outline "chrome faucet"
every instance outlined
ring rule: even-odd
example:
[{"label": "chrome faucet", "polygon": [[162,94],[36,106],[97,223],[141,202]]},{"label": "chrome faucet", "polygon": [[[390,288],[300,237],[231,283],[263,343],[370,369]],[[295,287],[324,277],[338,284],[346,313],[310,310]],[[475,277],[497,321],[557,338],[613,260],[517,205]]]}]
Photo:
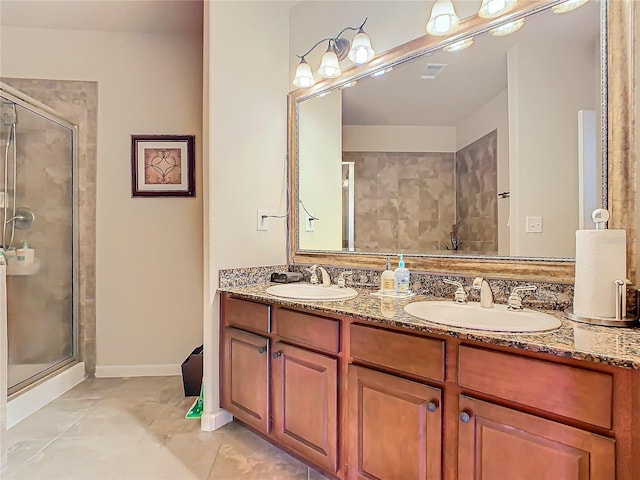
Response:
[{"label": "chrome faucet", "polygon": [[454,303],[458,303],[463,304],[467,303],[467,295],[462,284],[459,282],[451,280],[444,278],[443,282],[457,287],[454,294]]},{"label": "chrome faucet", "polygon": [[489,284],[487,280],[482,277],[476,277],[473,282],[472,287],[474,289],[480,290],[480,306],[484,308],[493,308],[494,304],[493,295]]},{"label": "chrome faucet", "polygon": [[317,284],[319,283],[316,270],[319,270],[322,276],[322,282],[323,286],[331,286],[331,280],[330,275],[326,269],[322,267],[317,265],[313,265],[309,270],[311,273],[310,284]]},{"label": "chrome faucet", "polygon": [[514,287],[511,293],[508,298],[507,305],[509,310],[517,311],[521,311],[523,309],[522,305],[522,301],[521,292],[534,291],[538,288],[534,285],[529,285],[527,286],[522,286]]},{"label": "chrome faucet", "polygon": [[338,287],[343,288],[347,287],[346,286],[346,281],[345,277],[348,275],[352,275],[354,271],[345,271],[341,272],[338,278],[337,283]]}]

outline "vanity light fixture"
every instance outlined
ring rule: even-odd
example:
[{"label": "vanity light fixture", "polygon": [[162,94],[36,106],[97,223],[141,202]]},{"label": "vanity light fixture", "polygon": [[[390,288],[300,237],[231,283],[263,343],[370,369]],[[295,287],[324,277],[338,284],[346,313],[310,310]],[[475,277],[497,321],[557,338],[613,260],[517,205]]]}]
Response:
[{"label": "vanity light fixture", "polygon": [[471,46],[474,42],[473,36],[468,38],[464,39],[449,45],[443,47],[443,51],[449,53],[458,52],[466,49]]},{"label": "vanity light fixture", "polygon": [[460,20],[455,11],[453,4],[451,0],[436,0],[436,1],[432,8],[431,14],[426,26],[427,32],[432,35],[439,36],[446,35],[453,32],[458,28]]},{"label": "vanity light fixture", "polygon": [[386,68],[375,72],[370,75],[372,77],[379,77],[393,70],[393,67],[391,66]]},{"label": "vanity light fixture", "polygon": [[567,1],[555,6],[551,9],[553,13],[557,14],[566,13],[576,9],[588,2],[588,0],[567,0]]},{"label": "vanity light fixture", "polygon": [[[359,27],[345,27],[334,37],[323,38],[314,44],[307,52],[302,55],[297,55],[300,60],[292,83],[297,87],[302,88],[307,88],[315,85],[315,79],[308,63],[306,62],[305,57],[310,53],[319,45],[328,41],[327,49],[322,58],[318,73],[322,78],[338,78],[342,73],[339,62],[348,56],[351,61],[357,64],[364,64],[368,62],[373,58],[375,54],[368,36],[365,32],[363,28],[367,21],[366,17],[364,21]],[[342,37],[343,33],[348,30],[352,30],[357,32],[352,41]]]},{"label": "vanity light fixture", "polygon": [[524,25],[525,19],[521,17],[520,19],[504,24],[491,30],[490,29],[490,34],[496,36],[505,36],[513,33],[520,29]]},{"label": "vanity light fixture", "polygon": [[478,13],[478,16],[484,18],[494,18],[499,16],[509,11],[514,8],[517,3],[517,0],[483,0]]}]

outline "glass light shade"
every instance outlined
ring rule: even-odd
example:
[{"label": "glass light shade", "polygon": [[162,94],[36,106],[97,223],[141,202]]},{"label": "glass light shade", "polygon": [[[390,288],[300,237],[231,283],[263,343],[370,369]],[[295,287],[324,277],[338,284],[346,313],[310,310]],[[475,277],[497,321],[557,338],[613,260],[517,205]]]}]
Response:
[{"label": "glass light shade", "polygon": [[336,54],[329,47],[323,56],[321,62],[318,72],[323,78],[335,78],[341,75],[341,71],[338,59]]},{"label": "glass light shade", "polygon": [[552,8],[552,12],[558,14],[569,12],[576,9],[585,4],[589,0],[567,0],[567,1],[553,7]]},{"label": "glass light shade", "polygon": [[293,82],[296,87],[303,88],[307,88],[313,86],[315,82],[311,69],[308,63],[303,58],[297,68]]},{"label": "glass light shade", "polygon": [[499,16],[511,10],[517,4],[517,0],[483,0],[481,6],[477,15],[483,18],[494,18]]},{"label": "glass light shade", "polygon": [[525,19],[521,18],[512,22],[510,22],[490,30],[491,35],[498,36],[503,36],[511,34],[518,30],[524,25]]},{"label": "glass light shade", "polygon": [[353,62],[357,64],[363,64],[369,62],[374,57],[375,53],[373,49],[368,35],[367,35],[361,28],[352,40],[351,48],[348,54],[348,58]]},{"label": "glass light shade", "polygon": [[456,30],[459,24],[459,18],[456,13],[451,0],[437,0],[433,6],[429,20],[426,27],[427,33],[438,36],[445,35]]},{"label": "glass light shade", "polygon": [[466,39],[459,41],[447,46],[443,47],[443,51],[450,53],[455,52],[461,51],[471,46],[474,42],[474,38],[471,37]]}]

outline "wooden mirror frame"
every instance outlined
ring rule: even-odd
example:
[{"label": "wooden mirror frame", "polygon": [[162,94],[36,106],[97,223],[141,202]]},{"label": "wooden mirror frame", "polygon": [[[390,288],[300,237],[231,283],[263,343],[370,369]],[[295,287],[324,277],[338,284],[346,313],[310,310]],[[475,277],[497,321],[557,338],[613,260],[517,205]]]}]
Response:
[{"label": "wooden mirror frame", "polygon": [[[602,133],[607,140],[607,161],[606,182],[608,187],[604,202],[611,214],[609,228],[625,229],[627,233],[627,277],[634,283],[636,276],[636,208],[635,201],[636,181],[634,34],[634,0],[608,0],[601,20],[607,27],[607,34],[601,37],[606,44],[607,57],[602,70],[602,82],[607,88],[607,124]],[[368,268],[381,270],[385,264],[384,255],[372,253],[296,251],[299,208],[297,202],[298,167],[297,162],[297,102],[317,95],[321,92],[338,88],[354,79],[425,54],[473,34],[483,33],[506,20],[527,16],[562,2],[558,0],[533,0],[521,3],[517,9],[498,19],[485,19],[475,16],[462,20],[455,35],[444,38],[425,35],[379,55],[367,65],[355,65],[346,70],[340,78],[321,81],[311,88],[295,90],[288,95],[288,204],[289,210],[287,244],[289,263],[310,265],[316,264],[354,268]],[[574,282],[574,261],[555,259],[506,258],[409,254],[405,256],[410,270],[453,275],[475,275],[481,273],[487,277],[570,283]]]}]

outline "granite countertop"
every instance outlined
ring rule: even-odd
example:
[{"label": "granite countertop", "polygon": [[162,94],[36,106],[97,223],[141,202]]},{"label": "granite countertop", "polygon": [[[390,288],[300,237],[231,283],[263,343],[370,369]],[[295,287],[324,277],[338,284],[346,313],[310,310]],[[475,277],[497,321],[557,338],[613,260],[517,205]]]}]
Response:
[{"label": "granite countertop", "polygon": [[288,300],[275,297],[265,293],[266,288],[274,284],[268,283],[226,288],[220,288],[219,291],[229,293],[251,300],[266,301],[270,303],[335,314],[351,316],[377,323],[447,336],[565,357],[596,362],[621,367],[640,370],[640,328],[626,328],[597,326],[567,320],[560,311],[544,310],[544,312],[556,316],[563,323],[559,329],[549,332],[508,334],[450,327],[419,319],[404,312],[403,307],[410,302],[445,299],[418,295],[405,299],[399,299],[371,296],[372,290],[357,289],[360,294],[351,300],[323,302]]}]

